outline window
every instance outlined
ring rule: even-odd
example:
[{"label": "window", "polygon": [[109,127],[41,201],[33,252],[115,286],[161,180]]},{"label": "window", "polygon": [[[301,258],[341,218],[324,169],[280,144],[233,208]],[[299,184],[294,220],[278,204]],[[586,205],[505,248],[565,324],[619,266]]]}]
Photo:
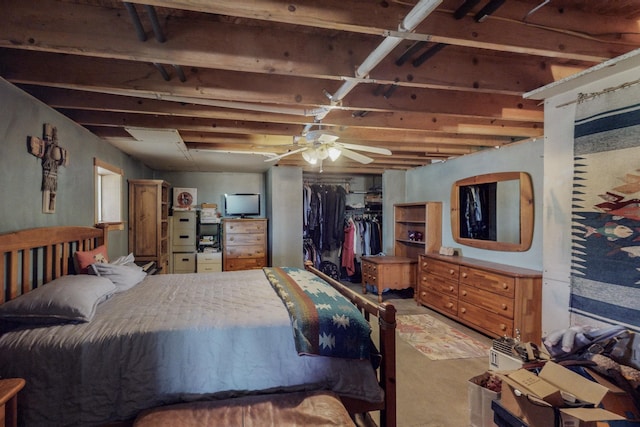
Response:
[{"label": "window", "polygon": [[122,208],[122,178],[123,174],[122,170],[99,160],[94,157],[95,202],[95,216],[97,224],[108,224],[109,228],[118,229],[123,229]]}]

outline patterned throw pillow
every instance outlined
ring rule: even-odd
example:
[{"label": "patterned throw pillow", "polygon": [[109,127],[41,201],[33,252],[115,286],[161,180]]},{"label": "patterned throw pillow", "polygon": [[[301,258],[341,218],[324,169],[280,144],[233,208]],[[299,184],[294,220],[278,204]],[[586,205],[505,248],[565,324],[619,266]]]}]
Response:
[{"label": "patterned throw pillow", "polygon": [[88,274],[88,268],[91,264],[98,263],[109,263],[106,246],[102,245],[90,251],[76,251],[75,256],[76,270],[77,274]]}]

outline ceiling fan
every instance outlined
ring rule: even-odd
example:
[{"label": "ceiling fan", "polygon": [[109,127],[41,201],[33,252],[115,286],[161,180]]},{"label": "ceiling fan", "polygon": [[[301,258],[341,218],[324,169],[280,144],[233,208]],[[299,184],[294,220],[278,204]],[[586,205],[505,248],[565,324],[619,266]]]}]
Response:
[{"label": "ceiling fan", "polygon": [[345,143],[338,141],[339,136],[332,132],[327,130],[310,130],[304,136],[307,142],[305,145],[293,144],[297,148],[282,154],[267,159],[264,161],[276,161],[283,158],[297,153],[301,153],[303,158],[310,164],[315,164],[329,158],[334,161],[341,155],[364,164],[368,164],[374,161],[371,157],[361,154],[355,151],[360,151],[384,155],[392,155],[391,151],[385,148]]}]

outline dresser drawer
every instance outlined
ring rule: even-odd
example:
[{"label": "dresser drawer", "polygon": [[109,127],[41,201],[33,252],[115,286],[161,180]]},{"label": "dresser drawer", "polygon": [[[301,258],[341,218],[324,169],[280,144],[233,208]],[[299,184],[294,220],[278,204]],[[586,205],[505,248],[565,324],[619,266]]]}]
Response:
[{"label": "dresser drawer", "polygon": [[459,295],[460,302],[469,303],[508,318],[513,320],[514,314],[514,299],[500,295],[472,286],[460,284]]},{"label": "dresser drawer", "polygon": [[213,272],[217,272],[222,271],[222,252],[203,252],[201,253],[197,253],[197,261],[196,270],[198,273]]},{"label": "dresser drawer", "polygon": [[225,258],[229,259],[234,258],[265,258],[266,256],[265,249],[263,245],[239,245],[235,246],[226,246],[224,254]]},{"label": "dresser drawer", "polygon": [[198,262],[197,267],[197,272],[200,273],[217,272],[221,272],[222,270],[222,264],[220,263],[204,263]]},{"label": "dresser drawer", "polygon": [[432,274],[421,272],[420,275],[420,282],[423,287],[440,293],[447,294],[454,296],[458,296],[458,283],[454,281],[438,276]]},{"label": "dresser drawer", "polygon": [[265,240],[265,234],[234,234],[232,235],[227,235],[225,238],[225,244],[229,246],[230,245],[243,245],[264,244]]},{"label": "dresser drawer", "polygon": [[451,280],[458,281],[460,272],[460,268],[458,265],[427,258],[423,258],[420,267],[421,271],[430,273],[434,275],[449,279]]},{"label": "dresser drawer", "polygon": [[500,315],[462,301],[460,301],[458,309],[458,318],[488,332],[490,334],[496,336],[504,336],[513,337],[513,321]]},{"label": "dresser drawer", "polygon": [[173,269],[174,273],[191,273],[195,272],[195,262],[196,258],[195,253],[173,253]]},{"label": "dresser drawer", "polygon": [[481,289],[493,292],[513,298],[515,295],[515,279],[516,278],[484,270],[481,270],[464,266],[460,266],[460,282]]},{"label": "dresser drawer", "polygon": [[265,258],[234,258],[230,259],[225,259],[224,264],[225,271],[237,270],[254,269],[261,268],[266,266],[266,262]]},{"label": "dresser drawer", "polygon": [[190,251],[195,249],[196,239],[196,233],[195,229],[185,229],[175,230],[172,237],[172,248],[174,252],[183,250]]},{"label": "dresser drawer", "polygon": [[221,263],[222,261],[222,253],[220,252],[201,252],[197,253],[197,259],[198,263]]},{"label": "dresser drawer", "polygon": [[377,287],[379,278],[377,269],[375,264],[363,262],[362,267],[362,282],[367,284],[376,285]]},{"label": "dresser drawer", "polygon": [[419,302],[432,308],[439,311],[443,311],[448,314],[456,316],[458,313],[458,300],[456,296],[452,296],[433,291],[422,284],[419,284],[417,297]]},{"label": "dresser drawer", "polygon": [[225,233],[242,234],[242,233],[255,234],[264,234],[266,230],[266,222],[262,221],[232,221],[230,222],[224,222],[224,229]]},{"label": "dresser drawer", "polygon": [[196,230],[196,216],[195,212],[183,211],[174,211],[173,216],[172,225],[174,232],[182,230]]}]

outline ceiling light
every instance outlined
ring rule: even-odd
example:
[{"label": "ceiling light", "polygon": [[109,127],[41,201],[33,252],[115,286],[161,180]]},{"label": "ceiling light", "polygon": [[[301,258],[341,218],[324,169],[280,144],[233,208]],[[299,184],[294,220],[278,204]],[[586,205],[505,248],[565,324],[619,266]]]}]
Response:
[{"label": "ceiling light", "polygon": [[316,164],[318,159],[315,149],[310,149],[302,152],[302,156],[304,160],[313,165],[315,165]]},{"label": "ceiling light", "polygon": [[328,152],[329,158],[333,161],[337,160],[340,156],[341,154],[341,150],[335,147],[330,147],[328,150]]},{"label": "ceiling light", "polygon": [[322,160],[326,159],[329,155],[329,153],[326,146],[324,145],[325,144],[321,145],[315,149],[316,153],[318,159]]}]

